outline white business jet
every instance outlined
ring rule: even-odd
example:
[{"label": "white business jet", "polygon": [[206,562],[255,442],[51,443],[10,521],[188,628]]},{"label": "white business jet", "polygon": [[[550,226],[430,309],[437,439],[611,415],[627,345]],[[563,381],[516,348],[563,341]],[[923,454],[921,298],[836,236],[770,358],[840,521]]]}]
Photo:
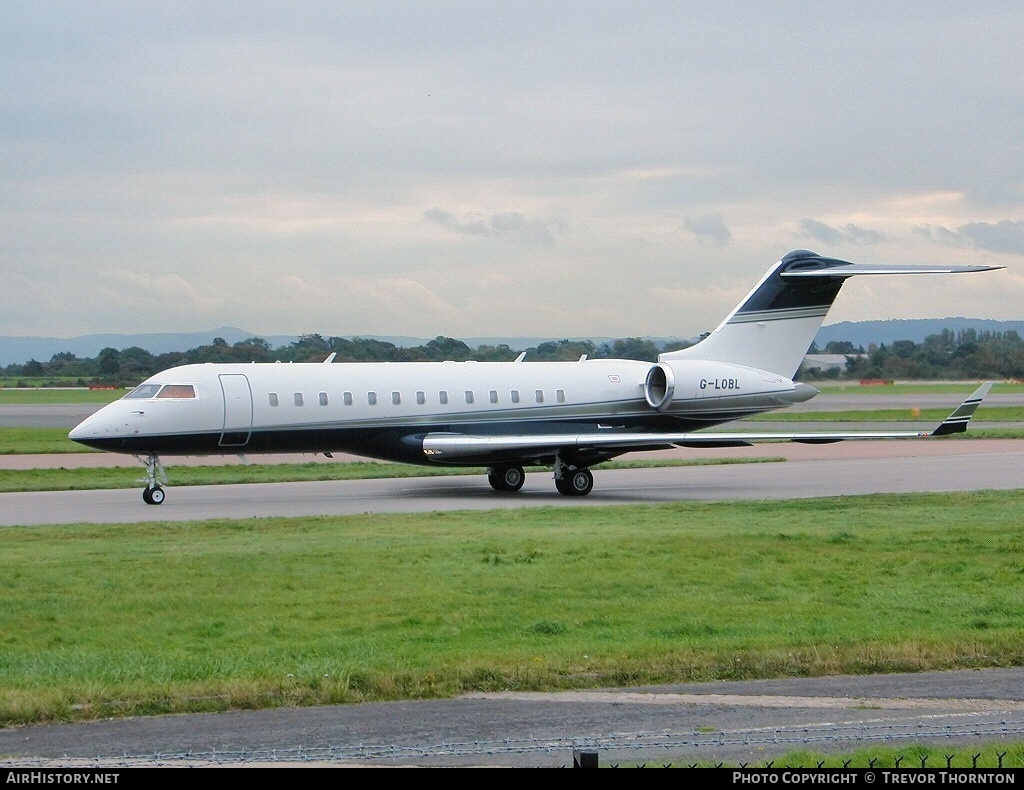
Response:
[{"label": "white business jet", "polygon": [[385,460],[430,465],[487,467],[489,484],[498,492],[517,492],[524,483],[524,466],[552,466],[556,490],[567,496],[585,496],[593,487],[592,465],[632,451],[686,447],[726,447],[774,440],[819,443],[847,440],[938,436],[963,431],[990,386],[984,384],[932,432],[714,433],[703,429],[803,402],[819,393],[814,387],[791,380],[846,278],[856,275],[961,273],[1002,268],[991,266],[896,266],[855,264],[799,249],[783,257],[709,336],[690,348],[661,354],[657,363],[617,359],[586,359],[564,362],[482,362],[333,363],[333,354],[323,363],[198,364],[173,367],[150,378],[117,401],[107,405],[69,432],[70,439],[93,448],[136,455],[147,467],[143,501],[156,505],[166,496],[158,481],[167,482],[159,455],[213,455],[297,452],[330,454],[339,451]]}]

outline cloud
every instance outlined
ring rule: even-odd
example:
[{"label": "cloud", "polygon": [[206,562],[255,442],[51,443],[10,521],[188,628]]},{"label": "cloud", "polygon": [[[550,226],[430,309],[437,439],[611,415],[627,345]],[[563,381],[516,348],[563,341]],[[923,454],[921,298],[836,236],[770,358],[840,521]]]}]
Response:
[{"label": "cloud", "polygon": [[844,228],[835,228],[817,220],[805,218],[800,221],[798,236],[812,239],[827,244],[877,244],[885,240],[884,235],[879,232],[849,223]]},{"label": "cloud", "polygon": [[1024,254],[1024,221],[1002,220],[996,223],[974,222],[965,224],[954,230],[950,230],[940,225],[936,226],[926,225],[917,226],[913,229],[914,233],[930,240],[954,246],[971,247],[996,253]]},{"label": "cloud", "polygon": [[99,272],[99,279],[115,298],[127,298],[135,308],[145,305],[165,307],[172,306],[176,309],[192,311],[214,311],[224,306],[224,299],[213,290],[196,285],[178,274],[142,273],[122,268]]},{"label": "cloud", "polygon": [[487,218],[473,219],[461,221],[452,213],[439,208],[432,208],[423,213],[424,218],[447,229],[463,235],[505,239],[516,243],[554,245],[557,235],[564,235],[567,231],[565,224],[557,220],[546,221],[539,218],[528,218],[517,212],[507,212],[494,214]]},{"label": "cloud", "polygon": [[343,281],[343,291],[360,302],[370,315],[388,315],[407,311],[434,316],[439,320],[452,322],[461,320],[462,312],[430,288],[413,279],[401,277],[350,278]]},{"label": "cloud", "polygon": [[701,242],[720,246],[729,243],[732,239],[732,235],[725,223],[723,217],[717,214],[694,217],[687,217],[683,223],[683,228],[697,236]]}]

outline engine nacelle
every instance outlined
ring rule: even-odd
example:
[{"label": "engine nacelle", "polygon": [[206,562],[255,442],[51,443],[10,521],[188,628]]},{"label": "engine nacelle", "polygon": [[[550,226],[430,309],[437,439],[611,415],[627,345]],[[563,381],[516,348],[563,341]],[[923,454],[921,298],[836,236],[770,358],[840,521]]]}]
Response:
[{"label": "engine nacelle", "polygon": [[644,386],[644,392],[646,400],[651,407],[659,411],[663,411],[670,407],[675,388],[675,375],[671,365],[663,361],[653,366],[648,372]]},{"label": "engine nacelle", "polygon": [[805,401],[818,392],[807,385],[796,385],[789,378],[768,371],[711,360],[687,360],[659,361],[648,370],[643,386],[644,396],[650,407],[660,412],[702,411],[714,408],[772,409]]}]

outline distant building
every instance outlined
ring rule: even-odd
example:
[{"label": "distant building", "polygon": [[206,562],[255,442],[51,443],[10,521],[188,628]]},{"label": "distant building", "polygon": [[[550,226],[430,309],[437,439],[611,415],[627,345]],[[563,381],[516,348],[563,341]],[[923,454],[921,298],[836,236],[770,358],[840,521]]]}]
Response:
[{"label": "distant building", "polygon": [[809,354],[804,357],[803,365],[806,369],[817,368],[824,372],[833,369],[845,370],[847,361],[851,357],[857,359],[867,355],[857,354]]}]

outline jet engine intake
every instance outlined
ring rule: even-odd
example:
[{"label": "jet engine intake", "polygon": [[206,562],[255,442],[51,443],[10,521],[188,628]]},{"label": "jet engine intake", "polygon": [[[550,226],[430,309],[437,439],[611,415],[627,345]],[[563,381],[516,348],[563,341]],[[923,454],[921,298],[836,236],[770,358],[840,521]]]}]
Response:
[{"label": "jet engine intake", "polygon": [[660,412],[665,410],[670,406],[675,388],[675,377],[671,366],[666,363],[657,363],[649,370],[645,380],[644,389],[645,398],[650,406]]}]

